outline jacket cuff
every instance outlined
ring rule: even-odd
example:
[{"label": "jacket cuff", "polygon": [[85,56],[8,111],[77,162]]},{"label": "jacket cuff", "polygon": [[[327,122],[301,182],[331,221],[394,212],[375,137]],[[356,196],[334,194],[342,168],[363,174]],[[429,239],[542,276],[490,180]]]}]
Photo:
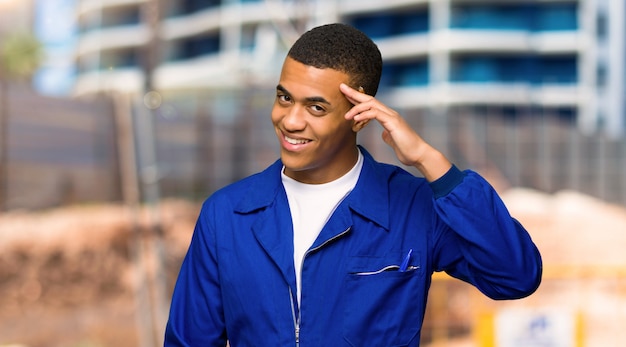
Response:
[{"label": "jacket cuff", "polygon": [[434,181],[429,183],[430,186],[433,191],[435,199],[442,197],[448,194],[457,186],[464,180],[465,174],[461,171],[453,164],[452,167],[441,177]]}]

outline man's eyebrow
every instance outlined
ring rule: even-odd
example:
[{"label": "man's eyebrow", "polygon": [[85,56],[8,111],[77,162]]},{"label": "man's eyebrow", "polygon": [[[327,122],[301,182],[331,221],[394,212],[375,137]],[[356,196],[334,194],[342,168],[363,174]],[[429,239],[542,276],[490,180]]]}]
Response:
[{"label": "man's eyebrow", "polygon": [[276,90],[284,93],[290,95],[290,94],[282,85],[278,84],[276,87]]},{"label": "man's eyebrow", "polygon": [[[312,97],[307,97],[303,99],[307,102],[320,103],[331,105],[329,101],[324,98],[320,96],[314,96]],[[287,95],[291,96],[291,93],[285,88],[282,85],[278,84],[276,88],[276,90],[281,92]]]}]

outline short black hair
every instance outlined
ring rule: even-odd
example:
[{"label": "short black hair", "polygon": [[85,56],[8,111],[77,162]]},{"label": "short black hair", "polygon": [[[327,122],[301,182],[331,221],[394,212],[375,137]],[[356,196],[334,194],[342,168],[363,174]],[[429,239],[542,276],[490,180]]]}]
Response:
[{"label": "short black hair", "polygon": [[321,69],[330,68],[347,74],[350,78],[351,87],[356,88],[363,87],[365,93],[373,96],[377,93],[382,71],[382,57],[377,45],[365,34],[359,30],[346,24],[334,23],[316,27],[304,33],[293,45],[288,52],[287,56],[303,64]]}]

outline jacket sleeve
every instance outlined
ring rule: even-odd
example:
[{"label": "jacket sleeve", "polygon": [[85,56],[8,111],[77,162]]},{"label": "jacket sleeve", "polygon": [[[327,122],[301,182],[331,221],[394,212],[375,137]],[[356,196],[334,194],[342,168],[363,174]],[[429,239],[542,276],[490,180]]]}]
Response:
[{"label": "jacket sleeve", "polygon": [[219,281],[214,229],[210,220],[215,220],[209,213],[206,202],[196,224],[190,245],[181,267],[172,298],[169,317],[166,328],[164,346],[202,346],[221,347],[226,346],[226,334]]},{"label": "jacket sleeve", "polygon": [[435,231],[433,238],[433,265],[435,271],[445,271],[452,276],[471,283],[491,299],[516,299],[530,295],[537,289],[541,281],[542,271],[542,260],[539,252],[528,233],[518,221],[511,217],[506,207],[496,192],[486,180],[473,171],[462,172],[454,166],[443,177],[431,183],[434,194],[434,207],[436,212]]}]

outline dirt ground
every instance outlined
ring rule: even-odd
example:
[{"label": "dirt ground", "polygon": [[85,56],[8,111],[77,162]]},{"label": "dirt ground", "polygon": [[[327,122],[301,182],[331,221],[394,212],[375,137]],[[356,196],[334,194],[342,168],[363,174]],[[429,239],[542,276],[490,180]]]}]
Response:
[{"label": "dirt ground", "polygon": [[[153,223],[162,226],[164,248],[163,259],[167,284],[170,290],[189,242],[200,204],[168,199],[156,207],[141,209],[137,215],[120,205],[98,205],[76,206],[40,211],[12,211],[0,215],[0,346],[55,347],[140,347],[134,291],[137,273],[132,261],[136,231],[141,230],[145,236]],[[576,303],[575,309],[587,315],[585,338],[590,346],[612,346],[612,342],[594,343],[603,336],[626,336],[620,327],[626,317],[626,299],[620,289],[626,287],[626,254],[622,251],[626,240],[626,211],[622,206],[609,205],[573,192],[548,195],[526,190],[515,189],[504,192],[503,197],[512,214],[527,227],[542,252],[545,268],[544,283],[536,295],[515,304],[535,306]],[[476,346],[470,338],[437,343],[437,347],[449,346],[468,347]],[[582,271],[575,280],[582,280],[586,283],[571,285],[572,275],[565,272],[573,269]],[[595,276],[605,280],[610,277],[612,282],[599,282],[600,286],[593,286],[589,280]],[[614,328],[606,324],[607,320],[615,321]],[[607,273],[589,273],[602,268]]]},{"label": "dirt ground", "polygon": [[105,346],[134,347],[139,345],[134,294],[136,275],[132,260],[135,230],[146,234],[155,220],[162,226],[165,248],[164,259],[167,283],[171,286],[189,241],[198,211],[198,204],[181,201],[165,201],[157,208],[146,208],[138,212],[137,218],[126,208],[116,205],[82,206],[35,212],[16,211],[0,215],[0,346],[15,344],[32,347],[101,347]]}]

